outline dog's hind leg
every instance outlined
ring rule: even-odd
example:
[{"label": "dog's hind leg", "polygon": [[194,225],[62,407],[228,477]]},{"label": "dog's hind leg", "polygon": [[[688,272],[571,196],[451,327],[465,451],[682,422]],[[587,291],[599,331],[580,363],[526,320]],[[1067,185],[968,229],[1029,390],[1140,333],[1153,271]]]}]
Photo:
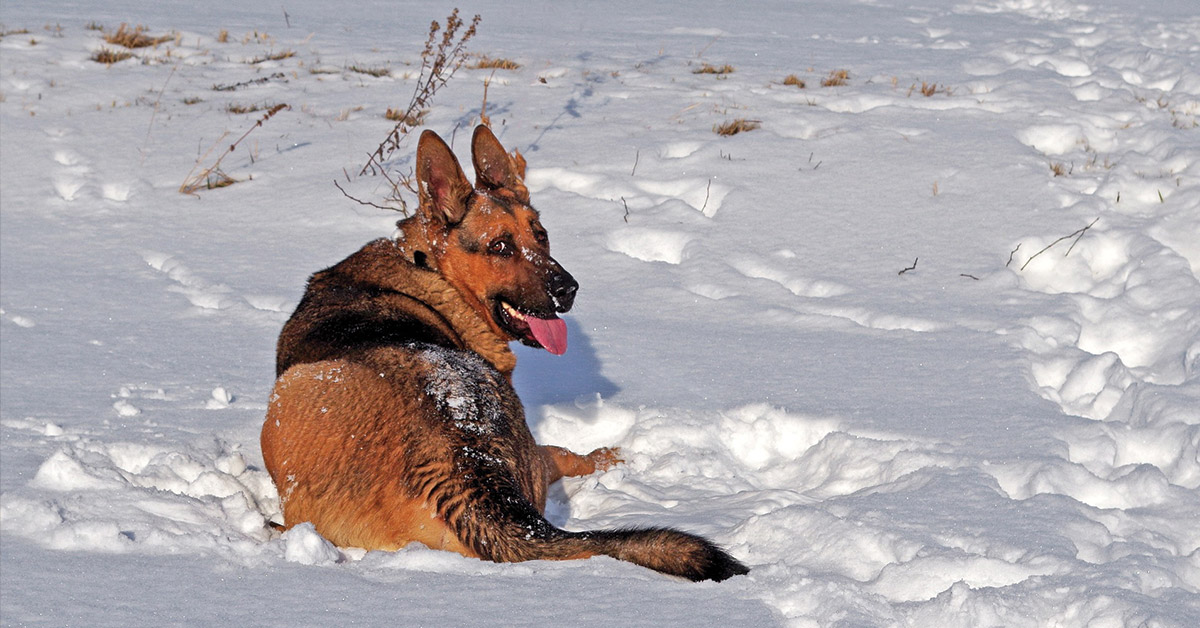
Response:
[{"label": "dog's hind leg", "polygon": [[[465,548],[479,557],[497,562],[582,559],[601,554],[640,565],[660,572],[693,580],[720,580],[749,572],[744,565],[704,538],[676,530],[664,528],[633,529],[572,532],[562,530],[549,523],[521,491],[515,478],[500,458],[483,451],[461,448],[455,456],[454,463],[464,481],[453,483],[452,490],[433,495],[440,515]],[[594,465],[590,456],[571,455]]]},{"label": "dog's hind leg", "polygon": [[550,463],[549,467],[551,472],[547,483],[552,483],[564,477],[571,477],[588,475],[597,471],[607,470],[623,461],[620,457],[620,450],[616,448],[599,448],[585,455],[577,454],[565,448],[547,445],[542,445],[541,450],[543,455]]}]

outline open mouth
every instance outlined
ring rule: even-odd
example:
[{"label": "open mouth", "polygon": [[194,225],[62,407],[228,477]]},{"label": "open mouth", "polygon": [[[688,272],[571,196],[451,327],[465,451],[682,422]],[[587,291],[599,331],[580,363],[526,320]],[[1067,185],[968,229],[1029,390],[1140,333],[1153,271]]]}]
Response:
[{"label": "open mouth", "polygon": [[564,321],[552,314],[550,318],[540,318],[528,313],[523,312],[507,302],[496,298],[495,318],[499,325],[511,335],[527,345],[543,348],[555,355],[562,355],[567,350],[567,329]]}]

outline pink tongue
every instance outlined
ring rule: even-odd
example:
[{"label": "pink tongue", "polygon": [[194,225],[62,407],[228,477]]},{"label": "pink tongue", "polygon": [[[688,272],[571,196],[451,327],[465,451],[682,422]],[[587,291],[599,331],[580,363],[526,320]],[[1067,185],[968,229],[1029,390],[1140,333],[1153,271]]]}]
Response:
[{"label": "pink tongue", "polygon": [[528,315],[525,320],[528,325],[535,339],[549,352],[556,355],[563,355],[567,349],[567,329],[564,321],[560,318],[550,319],[541,319]]}]

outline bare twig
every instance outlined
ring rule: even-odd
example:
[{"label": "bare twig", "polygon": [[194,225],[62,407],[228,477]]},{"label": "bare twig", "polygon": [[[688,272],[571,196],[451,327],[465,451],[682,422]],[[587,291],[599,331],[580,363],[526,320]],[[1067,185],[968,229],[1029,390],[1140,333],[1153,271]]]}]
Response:
[{"label": "bare twig", "polygon": [[915,270],[919,258],[914,258],[912,265],[899,271],[897,275],[902,275],[910,271]]},{"label": "bare twig", "polygon": [[628,205],[625,198],[622,195],[621,199],[625,210],[624,219],[625,222],[628,223],[629,211]]},{"label": "bare twig", "polygon": [[1013,260],[1015,253],[1021,248],[1021,243],[1017,243],[1019,244],[1010,252],[1010,256],[1005,266],[1006,268],[1010,266]]},{"label": "bare twig", "polygon": [[703,214],[707,206],[709,199],[711,188],[711,179],[709,179],[707,184],[706,191],[706,196],[701,208],[700,207],[700,212]]},{"label": "bare twig", "polygon": [[1078,231],[1078,235],[1072,243],[1064,255],[1064,257],[1070,254],[1074,247],[1083,236],[1086,231],[1100,219],[1097,217],[1088,225]]},{"label": "bare twig", "polygon": [[697,59],[698,58],[702,57],[709,47],[711,47],[714,43],[720,39],[721,35],[717,35],[702,48],[696,55]]},{"label": "bare twig", "polygon": [[971,274],[964,273],[960,273],[960,277],[970,278],[977,281],[979,280],[979,277],[975,276]]},{"label": "bare twig", "polygon": [[1088,225],[1065,236],[1060,237],[1036,253],[1026,260],[1019,270],[1023,271],[1028,264],[1034,259],[1060,242],[1070,238],[1075,237],[1075,241],[1064,255],[1064,257],[1070,253],[1074,246],[1087,230],[1088,230],[1099,220],[1099,216]]},{"label": "bare twig", "polygon": [[631,171],[631,176],[635,176],[637,166],[640,158],[640,148],[635,153],[635,161],[633,167]]},{"label": "bare twig", "polygon": [[404,211],[400,209],[380,205],[359,199],[351,195],[342,188],[338,182],[334,179],[333,183],[345,197],[360,204],[380,209],[391,211]]},{"label": "bare twig", "polygon": [[160,108],[161,99],[166,87],[177,70],[179,66],[178,61],[172,68],[157,95],[153,108],[142,149],[142,160],[144,164],[146,153],[145,149],[150,139],[151,132],[155,119]]}]

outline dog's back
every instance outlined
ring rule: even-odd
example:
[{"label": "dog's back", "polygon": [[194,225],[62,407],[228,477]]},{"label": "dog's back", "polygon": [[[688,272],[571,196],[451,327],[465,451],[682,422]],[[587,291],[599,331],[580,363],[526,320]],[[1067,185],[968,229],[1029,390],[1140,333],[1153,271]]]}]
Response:
[{"label": "dog's back", "polygon": [[570,308],[576,284],[548,254],[548,243],[521,183],[524,163],[510,159],[485,127],[478,128],[472,145],[479,182],[471,187],[445,143],[427,131],[418,148],[417,174],[422,198],[417,215],[400,223],[401,239],[374,241],[336,266],[313,275],[304,298],[279,337],[276,381],[262,433],[263,458],[278,488],[287,526],[308,520],[333,544],[371,549],[395,549],[412,542],[495,561],[580,558],[604,554],[691,579],[724,579],[748,569],[701,537],[669,529],[569,532],[554,527],[542,516],[548,484],[565,475],[589,473],[616,461],[609,449],[582,456],[558,448],[537,446],[526,425],[523,409],[510,382],[515,360],[506,343],[514,339],[560,352],[565,349],[565,329],[555,314]]}]

